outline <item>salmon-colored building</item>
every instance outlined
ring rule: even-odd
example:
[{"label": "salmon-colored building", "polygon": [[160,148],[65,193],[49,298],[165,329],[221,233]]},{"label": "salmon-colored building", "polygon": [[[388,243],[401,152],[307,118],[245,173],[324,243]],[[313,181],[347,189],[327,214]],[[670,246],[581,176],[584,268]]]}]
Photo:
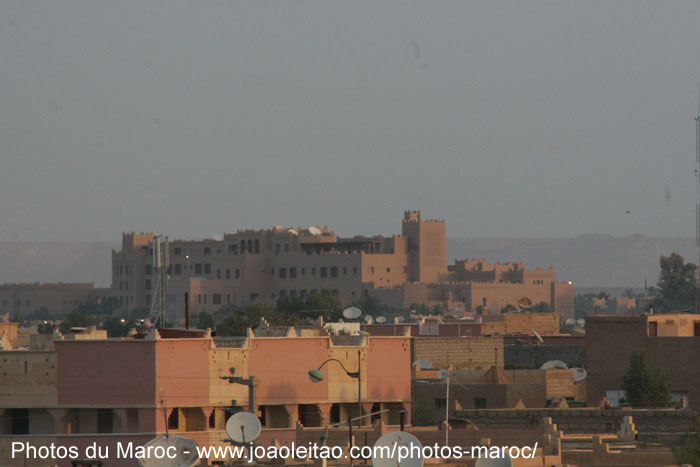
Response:
[{"label": "salmon-colored building", "polygon": [[[557,282],[553,268],[528,270],[521,263],[489,264],[484,260],[461,260],[448,267],[445,220],[422,219],[419,211],[405,211],[400,235],[339,237],[327,228],[287,228],[279,226],[266,230],[241,230],[223,235],[222,239],[176,240],[169,243],[169,278],[166,290],[166,308],[171,318],[182,318],[186,291],[191,311],[213,311],[227,304],[275,303],[279,297],[305,297],[311,293],[329,289],[346,305],[366,295],[374,295],[390,306],[404,309],[413,304],[441,305],[452,313],[468,313],[485,306],[492,313],[498,313],[510,306],[516,308],[521,297],[528,297],[534,305],[542,301],[563,318],[573,318],[573,285],[569,282]],[[154,234],[124,233],[122,240],[122,249],[112,253],[112,294],[122,306],[130,309],[150,306],[157,283],[152,260]]]},{"label": "salmon-colored building", "polygon": [[[22,465],[22,461],[8,459],[11,441],[22,440],[40,445],[74,445],[82,448],[94,442],[107,446],[133,441],[140,445],[166,432],[186,434],[201,445],[218,445],[227,439],[224,428],[233,400],[238,407],[255,411],[261,418],[264,429],[262,439],[283,439],[295,430],[297,421],[305,426],[322,426],[358,415],[358,379],[348,376],[338,362],[331,361],[322,367],[323,381],[314,384],[307,373],[332,357],[353,373],[360,365],[361,403],[364,414],[383,411],[379,416],[387,424],[399,424],[400,412],[411,413],[410,336],[373,337],[366,334],[331,336],[321,328],[291,329],[262,338],[252,332],[245,338],[212,338],[207,331],[162,330],[139,338],[91,340],[56,340],[53,351],[0,351],[0,386],[6,390],[0,410],[0,465]],[[235,377],[254,378],[254,407],[248,407],[248,387],[221,378],[232,375],[231,368],[235,368]],[[109,465],[133,465],[133,460],[123,462],[111,458]]]}]

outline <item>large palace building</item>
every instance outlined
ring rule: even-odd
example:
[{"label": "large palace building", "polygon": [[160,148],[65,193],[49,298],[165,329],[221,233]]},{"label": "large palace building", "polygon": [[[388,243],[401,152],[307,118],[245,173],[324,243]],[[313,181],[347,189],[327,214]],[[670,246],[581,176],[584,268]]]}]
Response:
[{"label": "large palace building", "polygon": [[[181,316],[187,291],[191,312],[214,311],[224,305],[273,304],[281,297],[305,297],[311,293],[330,290],[344,303],[350,303],[366,295],[374,295],[390,306],[405,308],[413,304],[442,305],[452,313],[469,312],[484,306],[496,313],[526,296],[534,303],[544,302],[563,318],[573,317],[573,285],[569,282],[556,282],[553,268],[528,270],[520,263],[487,265],[485,260],[463,260],[447,265],[445,220],[422,220],[419,211],[405,211],[401,235],[342,238],[326,228],[289,228],[277,226],[267,230],[241,230],[223,235],[223,239],[175,240],[169,243],[169,274],[166,289],[166,310],[172,316]],[[112,295],[126,308],[150,307],[157,281],[153,263],[153,233],[124,233],[121,250],[112,252]]]}]

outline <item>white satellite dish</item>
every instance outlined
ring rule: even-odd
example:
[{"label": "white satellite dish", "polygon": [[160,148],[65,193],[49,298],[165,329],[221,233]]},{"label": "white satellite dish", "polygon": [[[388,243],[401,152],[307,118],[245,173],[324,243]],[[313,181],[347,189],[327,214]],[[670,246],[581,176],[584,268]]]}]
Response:
[{"label": "white satellite dish", "polygon": [[564,362],[557,360],[552,360],[545,362],[541,367],[542,370],[557,369],[568,369],[568,366]]},{"label": "white satellite dish", "polygon": [[406,319],[402,316],[396,316],[395,319],[396,322],[400,322],[399,323],[404,321]]},{"label": "white satellite dish", "polygon": [[582,326],[585,325],[585,319],[579,319],[575,322],[578,324]]},{"label": "white satellite dish", "polygon": [[225,430],[231,440],[242,444],[252,442],[260,435],[261,429],[261,423],[257,416],[250,412],[243,411],[241,412],[237,412],[228,419],[225,426]]},{"label": "white satellite dish", "polygon": [[[144,445],[145,453],[149,456],[138,460],[139,467],[193,467],[201,462],[197,451],[198,447],[197,443],[193,440],[187,437],[169,434],[161,436],[150,441]],[[175,446],[176,455],[174,459],[169,458],[167,454],[169,448]]]},{"label": "white satellite dish", "polygon": [[371,315],[366,315],[364,319],[365,323],[370,324],[373,322],[373,319]]},{"label": "white satellite dish", "polygon": [[585,379],[587,375],[587,371],[583,368],[577,367],[572,369],[573,377],[573,378],[575,382],[579,382]]},{"label": "white satellite dish", "polygon": [[426,359],[418,359],[413,362],[413,366],[423,370],[431,369],[432,367],[432,363],[430,360]]},{"label": "white satellite dish", "polygon": [[443,369],[439,370],[437,375],[439,379],[444,380],[450,377],[450,371],[446,369]]},{"label": "white satellite dish", "polygon": [[276,225],[272,228],[275,230],[283,230],[284,227],[281,225]]},{"label": "white satellite dish", "polygon": [[380,316],[376,318],[376,322],[379,324],[382,324],[386,322],[386,317],[384,316]]},{"label": "white satellite dish", "polygon": [[[392,431],[381,436],[374,445],[372,463],[376,467],[422,467],[424,463],[424,459],[422,453],[422,445],[416,437],[408,433],[401,431]],[[404,459],[398,460],[399,450],[399,446],[405,446],[408,451],[411,455]],[[414,456],[414,452],[419,454]]]},{"label": "white satellite dish", "polygon": [[576,324],[576,320],[572,319],[567,319],[566,318],[565,323],[567,326],[571,326],[575,324]]},{"label": "white satellite dish", "polygon": [[344,318],[349,319],[355,319],[361,316],[362,312],[362,310],[358,308],[353,306],[354,307],[349,307],[344,309],[342,313]]},{"label": "white satellite dish", "polygon": [[293,229],[289,229],[288,232],[289,233],[291,233],[293,235],[298,235],[298,234],[297,230]]},{"label": "white satellite dish", "polygon": [[322,234],[322,233],[321,229],[316,226],[310,226],[308,229],[309,233],[310,233],[313,235],[318,236]]},{"label": "white satellite dish", "polygon": [[489,458],[487,457],[483,458],[479,458],[475,464],[475,467],[512,467],[513,463],[512,459],[507,452],[504,451],[505,456],[502,458]]}]

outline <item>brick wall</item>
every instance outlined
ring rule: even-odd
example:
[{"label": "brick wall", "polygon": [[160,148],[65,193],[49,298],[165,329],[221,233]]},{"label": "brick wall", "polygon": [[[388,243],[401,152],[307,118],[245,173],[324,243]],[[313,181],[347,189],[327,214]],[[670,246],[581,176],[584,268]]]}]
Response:
[{"label": "brick wall", "polygon": [[430,360],[435,368],[446,368],[450,365],[456,370],[467,369],[487,369],[495,365],[502,366],[504,359],[504,347],[503,338],[497,337],[486,337],[438,338],[419,337],[411,339],[413,360],[422,359]]},{"label": "brick wall", "polygon": [[557,313],[510,313],[501,315],[504,320],[492,321],[485,317],[482,326],[482,335],[493,334],[518,334],[533,335],[533,329],[541,335],[559,334],[559,317]]}]

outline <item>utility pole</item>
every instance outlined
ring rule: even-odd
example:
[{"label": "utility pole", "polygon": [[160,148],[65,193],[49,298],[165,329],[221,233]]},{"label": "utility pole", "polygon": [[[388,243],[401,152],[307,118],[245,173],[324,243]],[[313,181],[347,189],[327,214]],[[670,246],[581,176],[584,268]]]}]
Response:
[{"label": "utility pole", "polygon": [[[699,88],[698,105],[698,113],[695,118],[696,126],[696,166],[695,170],[696,184],[696,266],[700,267],[700,90]],[[696,312],[700,313],[700,271],[696,270],[695,278],[696,282],[696,301],[695,306]]]}]

